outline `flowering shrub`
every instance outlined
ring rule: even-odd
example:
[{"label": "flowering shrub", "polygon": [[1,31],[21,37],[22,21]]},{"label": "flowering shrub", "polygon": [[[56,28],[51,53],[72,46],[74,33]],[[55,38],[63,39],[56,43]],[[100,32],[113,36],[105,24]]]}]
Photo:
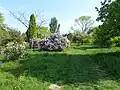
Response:
[{"label": "flowering shrub", "polygon": [[39,44],[40,48],[39,46],[40,50],[45,51],[63,51],[65,48],[70,46],[70,44],[68,43],[70,43],[68,39],[66,39],[68,38],[61,35],[59,33],[56,33],[52,34],[52,35],[47,37],[39,42]]},{"label": "flowering shrub", "polygon": [[36,48],[41,50],[42,51],[63,51],[65,48],[70,47],[70,41],[67,39],[68,38],[64,36],[59,34],[60,33],[55,33],[51,34],[50,36],[48,36],[41,40],[37,38],[34,38],[30,40],[30,47],[34,48],[32,49]]},{"label": "flowering shrub", "polygon": [[27,43],[26,42],[20,43],[15,42],[11,42],[7,44],[5,49],[6,59],[9,60],[16,60],[23,57],[25,53],[26,50],[25,50],[27,46]]}]

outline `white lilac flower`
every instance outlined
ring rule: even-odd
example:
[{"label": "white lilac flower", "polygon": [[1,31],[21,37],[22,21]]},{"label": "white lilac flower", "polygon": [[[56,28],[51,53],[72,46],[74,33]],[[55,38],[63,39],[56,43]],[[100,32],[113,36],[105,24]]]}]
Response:
[{"label": "white lilac flower", "polygon": [[10,58],[13,57],[17,58],[23,55],[24,55],[25,49],[25,43],[20,44],[16,42],[14,43],[15,42],[12,42],[8,43],[6,48],[5,51],[8,58],[8,59],[12,59]]}]

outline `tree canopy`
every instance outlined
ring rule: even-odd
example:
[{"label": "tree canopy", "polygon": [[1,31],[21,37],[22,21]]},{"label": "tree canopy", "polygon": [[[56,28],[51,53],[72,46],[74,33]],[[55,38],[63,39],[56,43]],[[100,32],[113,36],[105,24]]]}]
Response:
[{"label": "tree canopy", "polygon": [[49,36],[51,33],[49,29],[47,28],[49,27],[41,26],[37,26],[37,38],[43,39],[44,38],[47,36]]},{"label": "tree canopy", "polygon": [[75,20],[75,25],[79,27],[78,29],[83,33],[86,33],[93,24],[94,23],[93,19],[92,21],[90,16],[82,16],[76,19]]},{"label": "tree canopy", "polygon": [[110,39],[116,37],[116,36],[120,36],[120,0],[116,0],[112,2],[111,0],[106,0],[103,2],[101,2],[101,7],[99,8],[96,7],[96,9],[98,12],[98,16],[97,21],[101,21],[103,24],[98,27],[100,28],[98,35],[97,35],[99,38],[100,44],[103,45],[109,46],[110,42]]}]

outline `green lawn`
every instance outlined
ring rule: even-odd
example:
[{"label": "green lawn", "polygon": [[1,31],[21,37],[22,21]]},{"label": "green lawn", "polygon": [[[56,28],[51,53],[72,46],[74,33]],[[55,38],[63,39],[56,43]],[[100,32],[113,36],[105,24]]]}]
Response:
[{"label": "green lawn", "polygon": [[120,52],[120,48],[116,47],[117,48],[98,48],[94,46],[90,45],[84,45],[82,46],[76,46],[78,47],[72,46],[73,47],[67,49],[63,52],[39,52],[37,51],[30,53],[29,57],[23,60],[14,61],[6,62],[1,65],[0,66],[0,90],[48,90],[48,86],[53,83],[55,83],[64,87],[64,90],[120,90]]}]

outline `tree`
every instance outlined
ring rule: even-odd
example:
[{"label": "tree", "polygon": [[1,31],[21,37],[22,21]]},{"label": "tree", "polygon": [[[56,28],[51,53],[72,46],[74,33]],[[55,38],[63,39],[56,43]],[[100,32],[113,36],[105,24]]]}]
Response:
[{"label": "tree", "polygon": [[[3,48],[3,41],[7,41],[5,40],[10,38],[10,36],[7,30],[5,29],[7,29],[7,25],[3,24],[4,20],[4,17],[2,13],[0,13],[0,49]],[[4,45],[5,47],[5,44]]]},{"label": "tree", "polygon": [[82,16],[77,19],[75,19],[75,25],[79,27],[79,29],[82,33],[86,33],[89,29],[94,23],[94,21],[90,19],[92,18],[89,16]]},{"label": "tree", "polygon": [[30,17],[29,26],[27,30],[26,35],[28,39],[28,41],[34,37],[38,36],[37,35],[36,28],[36,19],[33,13]]},{"label": "tree", "polygon": [[15,42],[22,43],[24,40],[23,35],[22,37],[21,32],[14,28],[8,27],[7,25],[3,25],[4,27],[5,28],[0,28],[0,46],[4,47],[4,45],[5,47],[7,43],[11,42]]},{"label": "tree", "polygon": [[60,25],[59,23],[56,31],[56,32],[60,33]]},{"label": "tree", "polygon": [[50,35],[51,33],[49,29],[48,31],[48,27],[42,26],[37,26],[37,38],[43,39],[44,38]]},{"label": "tree", "polygon": [[93,39],[93,43],[96,44],[100,44],[101,43],[100,39],[102,39],[100,38],[104,36],[101,34],[101,30],[100,30],[99,26],[95,26],[97,27],[92,27],[88,32],[88,33]]},{"label": "tree", "polygon": [[10,36],[6,29],[3,28],[3,26],[0,26],[0,50],[3,45],[4,47],[6,43],[4,44],[3,42],[7,42],[7,39],[11,38],[10,37]]},{"label": "tree", "polygon": [[74,42],[72,41],[73,39],[73,33],[69,33],[67,36],[68,40],[70,40],[70,42]]},{"label": "tree", "polygon": [[0,50],[3,49],[5,48],[3,47],[5,47],[7,43],[12,42],[16,42],[20,43],[24,41],[23,37],[21,36],[21,32],[16,29],[9,27],[5,24],[2,22],[4,22],[4,18],[3,14],[0,13]]},{"label": "tree", "polygon": [[117,36],[120,36],[120,0],[116,0],[112,2],[111,0],[104,0],[104,2],[101,2],[101,7],[99,8],[96,7],[96,9],[98,12],[98,16],[97,21],[101,21],[103,24],[99,26],[100,30],[99,29],[99,33],[97,33],[98,38],[99,36],[99,41],[101,45],[109,46],[110,45],[110,41],[112,37],[113,38]]},{"label": "tree", "polygon": [[57,22],[58,22],[56,18],[57,17],[53,17],[52,19],[51,17],[51,21],[49,25],[50,27],[50,32],[53,33],[56,31],[57,27]]},{"label": "tree", "polygon": [[0,14],[0,24],[3,24],[4,20],[3,14],[1,12]]},{"label": "tree", "polygon": [[101,1],[101,7],[99,8],[95,7],[96,11],[97,9],[98,15],[98,16],[96,20],[99,21],[104,22],[102,23],[106,23],[108,16],[110,8],[111,2],[111,0],[104,0],[104,2]]},{"label": "tree", "polygon": [[92,39],[90,35],[82,33],[78,30],[76,30],[72,33],[67,34],[68,41],[69,39],[71,43],[77,43],[78,45],[82,44],[81,45],[85,43],[92,43]]},{"label": "tree", "polygon": [[27,33],[22,33],[22,35],[21,35],[26,43],[28,40],[26,34]]}]

